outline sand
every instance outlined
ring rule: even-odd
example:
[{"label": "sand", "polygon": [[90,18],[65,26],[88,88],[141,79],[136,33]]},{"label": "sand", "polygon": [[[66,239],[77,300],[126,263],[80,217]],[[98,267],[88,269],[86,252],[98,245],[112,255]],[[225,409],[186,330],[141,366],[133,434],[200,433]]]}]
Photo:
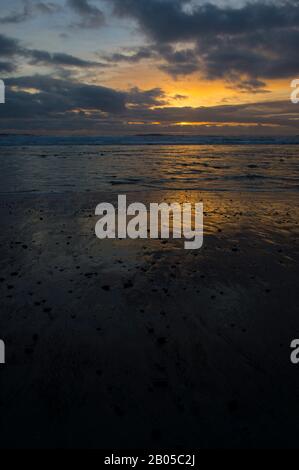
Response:
[{"label": "sand", "polygon": [[135,448],[286,447],[297,446],[299,401],[299,369],[290,362],[290,342],[299,337],[298,292],[298,196],[294,194],[260,194],[176,192],[130,193],[130,200],[143,202],[180,201],[205,202],[205,246],[199,251],[185,251],[181,240],[98,241],[94,233],[95,222],[94,209],[99,202],[114,202],[118,195],[98,193],[2,196],[0,205],[1,291],[0,336],[6,343],[6,365],[0,368],[0,447],[42,447]]}]

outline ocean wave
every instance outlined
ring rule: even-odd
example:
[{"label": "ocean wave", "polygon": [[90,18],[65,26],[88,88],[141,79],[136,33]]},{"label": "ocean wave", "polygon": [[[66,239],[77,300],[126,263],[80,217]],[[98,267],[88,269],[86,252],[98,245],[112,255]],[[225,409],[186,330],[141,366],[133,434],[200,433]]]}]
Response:
[{"label": "ocean wave", "polygon": [[110,145],[206,145],[299,145],[299,136],[253,137],[234,137],[212,136],[154,135],[118,136],[44,136],[5,134],[0,135],[0,146],[88,146],[100,145],[98,146]]}]

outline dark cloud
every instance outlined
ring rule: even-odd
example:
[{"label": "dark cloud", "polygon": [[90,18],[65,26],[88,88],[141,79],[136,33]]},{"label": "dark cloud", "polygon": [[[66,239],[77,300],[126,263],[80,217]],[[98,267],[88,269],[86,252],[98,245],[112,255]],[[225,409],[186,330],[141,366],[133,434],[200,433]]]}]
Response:
[{"label": "dark cloud", "polygon": [[46,51],[23,48],[18,40],[0,34],[0,58],[10,58],[9,66],[7,61],[2,62],[2,69],[0,64],[0,70],[8,72],[11,72],[15,70],[17,65],[16,61],[18,57],[27,58],[30,64],[36,64],[50,66],[75,67],[81,68],[96,67],[106,67],[106,65],[100,62],[84,60],[65,53],[50,53]]},{"label": "dark cloud", "polygon": [[[114,4],[114,11],[118,16],[134,18],[141,30],[152,43],[148,51],[143,47],[142,55],[138,53],[126,59],[130,61],[141,60],[157,53],[164,63],[158,65],[162,70],[174,76],[191,74],[198,71],[204,76],[210,79],[224,78],[231,82],[233,78],[237,81],[247,81],[249,86],[256,80],[257,86],[256,91],[262,90],[258,81],[270,78],[283,78],[296,75],[299,71],[299,62],[297,58],[297,46],[299,42],[299,0],[265,0],[250,2],[241,6],[221,6],[206,2],[193,2],[192,10],[184,8],[191,3],[186,0],[108,0]],[[126,60],[125,55],[119,55],[119,60]],[[188,46],[182,49],[182,43]]]},{"label": "dark cloud", "polygon": [[105,67],[106,65],[102,63],[98,62],[84,60],[68,54],[64,53],[50,53],[46,51],[34,50],[27,50],[26,54],[30,59],[30,64],[38,64],[59,66],[84,68],[87,67]]},{"label": "dark cloud", "polygon": [[291,102],[285,102],[280,101],[276,102],[261,102],[238,105],[223,105],[208,107],[190,108],[192,107],[183,107],[179,108],[169,107],[153,109],[145,109],[139,112],[139,118],[145,121],[157,121],[168,124],[182,122],[194,122],[217,123],[222,124],[226,123],[241,124],[255,124],[264,125],[289,126],[298,128],[299,124],[297,121],[294,106]]},{"label": "dark cloud", "polygon": [[30,3],[29,2],[25,2],[22,9],[18,11],[14,11],[9,14],[5,16],[1,16],[0,18],[0,22],[1,24],[20,23],[27,20],[27,19],[31,17],[32,13],[32,8]]},{"label": "dark cloud", "polygon": [[96,28],[103,25],[105,22],[105,17],[102,11],[97,7],[93,5],[87,0],[67,0],[67,4],[80,16],[80,21],[73,26],[85,28]]},{"label": "dark cloud", "polygon": [[[119,113],[125,110],[125,103],[126,97],[125,93],[119,92],[105,87],[82,84],[68,80],[60,80],[45,76],[36,75],[31,77],[10,78],[5,81],[7,89],[6,102],[5,106],[0,108],[1,116],[13,117],[15,118],[43,116],[54,116],[62,113],[75,112],[80,109],[89,110],[94,110],[100,112]],[[27,92],[28,88],[36,90],[34,94]]]},{"label": "dark cloud", "polygon": [[143,91],[136,87],[133,87],[126,95],[127,103],[131,108],[140,109],[150,107],[162,106],[167,104],[167,99],[165,93],[161,88],[157,88]]},{"label": "dark cloud", "polygon": [[175,94],[177,95],[173,96],[173,99],[178,100],[184,100],[188,98],[188,97],[187,95]]},{"label": "dark cloud", "polygon": [[143,31],[158,42],[167,42],[188,41],[211,35],[241,35],[255,31],[295,27],[299,25],[298,0],[284,0],[249,2],[242,7],[219,6],[206,2],[201,2],[193,8],[191,13],[182,7],[190,2],[186,0],[108,0],[113,3],[115,13],[123,17],[133,17],[138,21]]},{"label": "dark cloud", "polygon": [[[23,125],[23,129],[30,128],[36,131],[41,130],[65,132],[72,130],[82,134],[91,132],[100,134],[102,132],[110,133],[153,132],[177,132],[179,123],[184,122],[192,124],[186,130],[193,133],[210,132],[218,129],[218,133],[229,129],[233,132],[242,130],[246,132],[252,128],[259,132],[270,132],[278,134],[299,132],[299,124],[296,111],[293,104],[289,102],[260,102],[250,104],[192,108],[188,107],[159,107],[167,103],[167,97],[161,88],[143,91],[135,87],[126,93],[99,86],[84,84],[68,80],[54,79],[48,76],[37,75],[32,77],[11,78],[6,80],[6,104],[0,108],[0,129],[14,130]],[[159,126],[154,127],[154,122],[160,122]],[[196,126],[191,123],[201,124]]]},{"label": "dark cloud", "polygon": [[20,43],[17,39],[10,38],[4,35],[0,34],[0,57],[11,57],[18,54],[22,54],[24,50],[20,45]]},{"label": "dark cloud", "polygon": [[183,48],[177,49],[171,45],[167,44],[152,44],[148,46],[144,46],[130,50],[125,51],[121,53],[116,53],[109,55],[100,55],[100,57],[110,63],[114,63],[114,64],[122,62],[133,63],[137,63],[141,61],[150,59],[154,60],[159,68],[175,78],[181,75],[187,75],[201,69],[200,68],[200,64],[197,52],[194,48]]},{"label": "dark cloud", "polygon": [[166,63],[159,66],[159,68],[175,78],[179,76],[189,75],[199,70],[200,66],[199,59],[195,50],[190,48],[188,49],[181,49],[177,50],[169,45],[159,46],[158,45],[157,50]]},{"label": "dark cloud", "polygon": [[30,0],[24,0],[24,4],[21,9],[17,11],[13,11],[5,16],[0,16],[0,24],[16,24],[24,22],[33,17],[35,13],[46,14],[53,14],[61,10],[61,8],[58,4],[51,2],[42,2],[44,1],[37,2],[33,2]]},{"label": "dark cloud", "polygon": [[[123,113],[130,109],[138,110],[150,108],[156,106],[165,105],[166,101],[166,96],[163,90],[158,88],[143,91],[136,87],[131,89],[127,92],[121,92],[105,87],[94,85],[83,84],[69,80],[55,79],[48,76],[36,75],[28,77],[10,78],[5,81],[7,88],[7,98],[5,107],[1,107],[0,111],[7,116],[21,117],[30,115],[32,117],[52,114],[67,113],[80,110],[85,111],[93,110],[95,113],[102,112],[113,114]],[[32,89],[36,90],[34,94],[27,91]]]},{"label": "dark cloud", "polygon": [[106,54],[100,54],[98,55],[108,62],[115,63],[125,62],[130,63],[137,63],[143,60],[155,58],[159,57],[155,49],[155,45],[147,46],[136,48],[132,50],[126,50],[122,53],[116,53],[108,55]]},{"label": "dark cloud", "polygon": [[233,85],[230,87],[235,90],[238,90],[243,93],[252,94],[260,94],[269,93],[269,92],[266,88],[266,83],[262,81],[255,79],[248,79],[250,80],[246,80],[239,82],[241,83],[236,83],[235,84],[236,80],[233,80]]},{"label": "dark cloud", "polygon": [[11,62],[0,61],[0,72],[5,74],[14,72],[16,67],[15,68],[15,64]]},{"label": "dark cloud", "polygon": [[17,66],[15,60],[16,56],[24,54],[24,50],[21,46],[18,40],[10,38],[0,34],[0,71],[3,73],[10,73],[16,70]]},{"label": "dark cloud", "polygon": [[66,3],[62,6],[60,1],[60,3],[49,1],[23,0],[23,6],[17,10],[13,10],[4,16],[0,16],[0,24],[16,24],[24,22],[40,14],[50,15],[63,11],[65,5],[71,8],[74,12],[79,17],[79,21],[72,25],[73,26],[84,28],[96,28],[103,25],[105,22],[105,17],[102,11],[97,7],[91,4],[89,0],[66,0]]}]

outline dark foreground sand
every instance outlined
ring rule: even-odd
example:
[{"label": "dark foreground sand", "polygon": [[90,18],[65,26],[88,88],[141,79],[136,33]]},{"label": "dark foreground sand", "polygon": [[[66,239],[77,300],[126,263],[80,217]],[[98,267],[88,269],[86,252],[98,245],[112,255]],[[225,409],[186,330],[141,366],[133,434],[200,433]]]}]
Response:
[{"label": "dark foreground sand", "polygon": [[197,252],[184,251],[181,241],[132,241],[101,242],[94,236],[94,210],[97,203],[114,199],[113,195],[98,194],[2,197],[0,208],[1,283],[0,337],[6,341],[7,364],[0,369],[0,447],[69,447],[126,448],[219,447],[298,446],[299,420],[299,366],[290,364],[290,341],[299,337],[298,282],[298,195],[248,194],[170,193],[130,194],[132,201],[191,200],[205,202],[205,247]]}]

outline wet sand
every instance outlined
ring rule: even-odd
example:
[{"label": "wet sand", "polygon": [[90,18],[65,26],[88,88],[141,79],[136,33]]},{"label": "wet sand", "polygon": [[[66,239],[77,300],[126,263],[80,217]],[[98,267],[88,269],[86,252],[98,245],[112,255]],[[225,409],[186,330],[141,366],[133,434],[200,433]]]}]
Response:
[{"label": "wet sand", "polygon": [[5,340],[7,365],[0,367],[0,447],[34,447],[143,448],[288,447],[297,446],[299,401],[299,368],[290,363],[290,342],[299,337],[298,292],[299,211],[297,194],[241,194],[156,191],[152,193],[130,193],[129,200],[142,202],[203,201],[205,208],[205,246],[199,251],[184,251],[182,241],[145,240],[99,241],[94,234],[96,219],[93,211],[99,202],[116,202],[117,195],[96,193],[39,195],[8,195],[1,198],[0,209],[2,228],[0,235],[1,262],[0,288],[1,296],[0,337]]}]

